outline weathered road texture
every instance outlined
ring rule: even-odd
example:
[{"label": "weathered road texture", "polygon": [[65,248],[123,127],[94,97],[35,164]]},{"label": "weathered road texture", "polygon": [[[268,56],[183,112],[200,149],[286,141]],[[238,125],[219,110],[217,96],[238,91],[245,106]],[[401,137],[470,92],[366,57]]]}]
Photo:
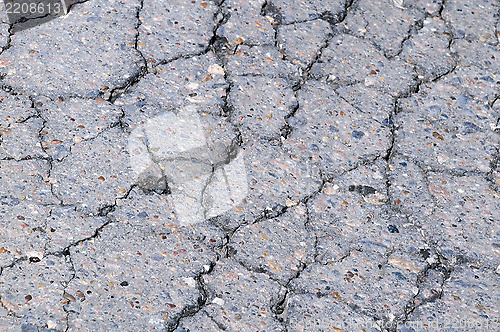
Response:
[{"label": "weathered road texture", "polygon": [[[499,160],[500,92],[500,3],[495,0],[405,0],[402,4],[391,0],[261,0],[231,1],[89,0],[73,6],[69,15],[12,35],[6,23],[0,23],[0,302],[0,331],[333,331],[439,331],[474,331],[470,324],[481,324],[488,331],[500,331],[500,164]],[[126,142],[132,130],[149,118],[192,104],[216,126],[228,128],[245,160],[248,198],[219,216],[194,225],[180,226],[167,191],[141,190],[131,171]]]}]

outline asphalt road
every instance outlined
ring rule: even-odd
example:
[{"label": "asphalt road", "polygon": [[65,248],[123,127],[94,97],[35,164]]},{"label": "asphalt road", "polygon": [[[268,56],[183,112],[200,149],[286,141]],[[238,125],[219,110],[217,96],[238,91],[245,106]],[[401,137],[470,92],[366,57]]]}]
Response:
[{"label": "asphalt road", "polygon": [[261,0],[231,1],[89,0],[68,4],[69,14],[40,21],[26,20],[11,24],[1,9],[0,37],[0,331],[402,331],[500,331],[500,2],[496,0]]}]

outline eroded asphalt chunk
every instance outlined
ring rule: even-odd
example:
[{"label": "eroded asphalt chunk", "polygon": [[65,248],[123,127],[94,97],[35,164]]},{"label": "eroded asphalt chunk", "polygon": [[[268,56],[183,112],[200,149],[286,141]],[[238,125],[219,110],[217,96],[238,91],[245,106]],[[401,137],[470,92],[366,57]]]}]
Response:
[{"label": "eroded asphalt chunk", "polygon": [[13,30],[2,10],[0,34],[0,331],[106,331],[110,330],[223,331],[496,331],[500,329],[500,28],[500,4],[495,0],[310,0],[193,1],[123,0],[71,1],[70,13],[24,31]]}]

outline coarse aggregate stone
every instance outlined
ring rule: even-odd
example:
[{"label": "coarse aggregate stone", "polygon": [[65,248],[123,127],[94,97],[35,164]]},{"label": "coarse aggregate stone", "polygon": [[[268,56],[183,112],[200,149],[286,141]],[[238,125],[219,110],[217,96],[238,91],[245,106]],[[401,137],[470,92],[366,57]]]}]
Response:
[{"label": "coarse aggregate stone", "polygon": [[8,24],[4,11],[0,9],[0,331],[300,331],[365,331],[402,332],[499,330],[500,223],[500,165],[499,4],[497,0],[224,0],[163,1],[155,0],[68,1],[70,13],[24,31]]}]

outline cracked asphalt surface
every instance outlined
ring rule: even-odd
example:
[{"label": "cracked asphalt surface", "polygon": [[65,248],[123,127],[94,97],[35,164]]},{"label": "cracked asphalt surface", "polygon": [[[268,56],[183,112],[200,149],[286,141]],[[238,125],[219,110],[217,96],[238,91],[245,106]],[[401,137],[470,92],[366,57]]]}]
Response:
[{"label": "cracked asphalt surface", "polygon": [[[500,2],[496,0],[171,0],[75,0],[69,14],[39,26],[14,33],[4,17],[0,29],[0,331],[402,331],[500,331]],[[171,120],[187,107],[199,115],[212,154],[196,167],[192,156],[180,163],[160,161],[161,144],[147,153],[153,162],[144,178],[136,179],[128,146],[130,137],[162,115]],[[215,206],[222,192],[212,183],[221,179],[215,165],[229,165],[238,155],[244,168],[241,178],[247,180],[246,197],[212,215],[206,205]],[[181,222],[173,193],[200,189],[204,217],[194,222]],[[187,190],[175,175],[181,173],[193,180]]]}]

